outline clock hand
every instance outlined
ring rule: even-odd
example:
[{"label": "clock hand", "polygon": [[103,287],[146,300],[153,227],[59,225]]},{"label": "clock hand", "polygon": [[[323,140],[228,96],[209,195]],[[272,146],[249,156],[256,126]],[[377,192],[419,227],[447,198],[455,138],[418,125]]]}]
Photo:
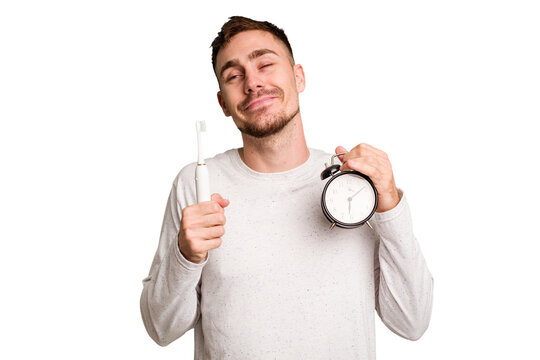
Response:
[{"label": "clock hand", "polygon": [[350,198],[348,198],[351,199],[351,200],[350,200],[349,201],[349,215],[351,211],[351,202],[353,201],[351,201],[353,199]]},{"label": "clock hand", "polygon": [[363,187],[359,190],[353,195],[348,199],[351,199],[355,196],[365,188],[365,186]]}]

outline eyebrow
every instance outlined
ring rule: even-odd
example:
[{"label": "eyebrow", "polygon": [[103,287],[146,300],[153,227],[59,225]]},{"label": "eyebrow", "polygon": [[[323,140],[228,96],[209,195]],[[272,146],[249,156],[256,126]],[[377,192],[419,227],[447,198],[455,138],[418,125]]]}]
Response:
[{"label": "eyebrow", "polygon": [[[255,50],[248,55],[248,57],[250,61],[269,53],[279,56],[275,51],[268,49],[264,48],[266,49],[259,49]],[[222,77],[224,72],[229,68],[237,66],[241,65],[240,64],[238,60],[239,59],[234,59],[227,61],[221,69],[220,72],[220,77]]]}]

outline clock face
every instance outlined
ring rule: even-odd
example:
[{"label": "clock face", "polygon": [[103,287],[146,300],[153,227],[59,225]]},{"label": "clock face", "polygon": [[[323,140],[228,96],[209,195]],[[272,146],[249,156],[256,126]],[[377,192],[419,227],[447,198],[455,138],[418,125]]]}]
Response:
[{"label": "clock face", "polygon": [[338,221],[347,224],[354,224],[366,220],[374,213],[376,205],[376,197],[375,190],[370,182],[358,173],[348,172],[344,172],[332,178],[327,185],[325,193],[323,197],[326,205],[326,209],[333,218]]}]

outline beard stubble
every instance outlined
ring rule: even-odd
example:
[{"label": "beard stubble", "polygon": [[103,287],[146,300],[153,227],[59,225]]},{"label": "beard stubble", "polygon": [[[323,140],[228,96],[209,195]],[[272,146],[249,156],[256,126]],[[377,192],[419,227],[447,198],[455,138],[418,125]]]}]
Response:
[{"label": "beard stubble", "polygon": [[[250,112],[251,116],[255,117],[257,121],[243,121],[239,124],[236,124],[238,129],[243,133],[258,138],[264,138],[278,133],[283,130],[299,112],[299,107],[289,113],[283,110],[273,114],[265,114],[268,107],[264,106],[259,109]],[[246,115],[245,108],[254,100],[263,96],[273,96],[283,100],[283,91],[278,88],[260,90],[256,95],[247,97],[239,106],[239,111]]]}]

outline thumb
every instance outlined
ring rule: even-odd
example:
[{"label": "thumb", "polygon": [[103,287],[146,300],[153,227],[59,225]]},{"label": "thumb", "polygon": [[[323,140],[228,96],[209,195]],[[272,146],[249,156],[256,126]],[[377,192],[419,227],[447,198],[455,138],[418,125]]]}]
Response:
[{"label": "thumb", "polygon": [[225,199],[218,193],[215,193],[211,195],[211,200],[218,202],[219,205],[224,208],[230,204],[229,200]]},{"label": "thumb", "polygon": [[[337,146],[339,147],[336,147],[335,152],[336,154],[345,152],[349,152],[348,151],[345,147],[341,146]],[[344,155],[340,155],[339,157],[338,155],[339,160],[343,162],[343,159]]]}]

